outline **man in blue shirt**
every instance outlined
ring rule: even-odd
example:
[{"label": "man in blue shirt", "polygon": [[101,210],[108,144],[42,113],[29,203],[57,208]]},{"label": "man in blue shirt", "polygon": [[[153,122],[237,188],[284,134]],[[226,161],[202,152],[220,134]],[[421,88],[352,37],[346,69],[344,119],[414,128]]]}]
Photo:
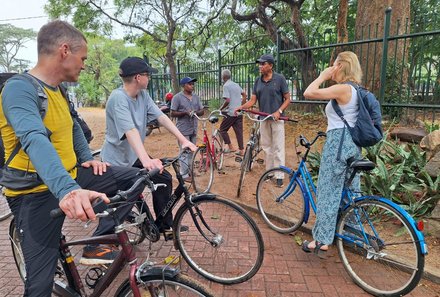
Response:
[{"label": "man in blue shirt", "polygon": [[[197,118],[192,115],[194,113],[201,117],[204,113],[203,106],[199,97],[194,92],[194,83],[198,80],[190,77],[185,77],[181,79],[180,84],[183,90],[174,96],[171,105],[171,116],[177,118],[176,126],[186,139],[195,144],[197,136],[198,122]],[[191,182],[189,167],[190,161],[191,163],[192,154],[183,152],[180,162],[180,172],[186,182]]]}]

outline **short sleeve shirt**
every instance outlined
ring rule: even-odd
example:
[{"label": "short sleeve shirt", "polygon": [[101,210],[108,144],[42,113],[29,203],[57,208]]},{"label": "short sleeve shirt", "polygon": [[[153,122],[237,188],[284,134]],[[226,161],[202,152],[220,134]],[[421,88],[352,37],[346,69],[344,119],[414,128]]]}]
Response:
[{"label": "short sleeve shirt", "polygon": [[129,96],[123,88],[118,88],[111,93],[106,105],[106,133],[104,143],[101,154],[102,160],[113,165],[124,166],[132,166],[137,159],[137,156],[126,139],[125,133],[134,128],[138,129],[142,142],[145,139],[147,122],[156,119],[163,114],[145,90],[142,90],[135,99]]},{"label": "short sleeve shirt", "polygon": [[231,80],[227,80],[223,86],[223,98],[229,98],[230,100],[228,107],[227,114],[230,116],[234,116],[234,110],[241,105],[241,101],[242,99],[241,95],[243,91],[241,87],[236,83]]},{"label": "short sleeve shirt", "polygon": [[[197,111],[203,109],[203,106],[200,99],[197,95],[193,94],[191,100],[182,92],[180,92],[174,96],[171,103],[171,110],[179,112],[184,112]],[[192,118],[188,115],[177,118],[176,125],[180,132],[185,136],[196,135],[197,133],[197,128],[198,122],[197,118],[193,117]]]},{"label": "short sleeve shirt", "polygon": [[272,77],[270,81],[263,81],[261,76],[257,78],[254,84],[252,93],[256,95],[259,106],[260,111],[272,114],[278,110],[284,101],[283,95],[289,92],[287,82],[284,76],[275,72],[274,71]]}]

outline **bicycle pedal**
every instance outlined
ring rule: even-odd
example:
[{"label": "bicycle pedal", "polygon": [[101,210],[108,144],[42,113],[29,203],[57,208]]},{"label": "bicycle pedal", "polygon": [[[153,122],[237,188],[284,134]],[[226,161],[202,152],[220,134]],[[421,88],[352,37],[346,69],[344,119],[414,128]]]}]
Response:
[{"label": "bicycle pedal", "polygon": [[259,158],[259,159],[256,160],[257,163],[261,165],[264,164],[264,159]]}]

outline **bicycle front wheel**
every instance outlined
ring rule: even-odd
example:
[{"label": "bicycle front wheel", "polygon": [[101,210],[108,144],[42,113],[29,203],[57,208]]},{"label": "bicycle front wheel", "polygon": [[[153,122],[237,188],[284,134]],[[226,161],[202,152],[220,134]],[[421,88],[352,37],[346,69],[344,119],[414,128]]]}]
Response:
[{"label": "bicycle front wheel", "polygon": [[[234,203],[214,196],[201,196],[193,200],[194,205],[189,208],[186,204],[181,206],[176,214],[173,229],[177,231],[175,235],[179,251],[191,268],[204,277],[212,281],[224,284],[234,284],[243,282],[253,277],[258,271],[262,264],[264,255],[264,244],[262,236],[256,224],[248,214],[241,207]],[[188,226],[188,231],[184,231],[180,226]]]},{"label": "bicycle front wheel", "polygon": [[212,156],[208,152],[207,146],[200,146],[196,151],[193,156],[191,164],[192,183],[194,187],[194,191],[198,193],[206,193],[210,191],[212,184],[214,176],[213,177],[214,171],[214,166]]},{"label": "bicycle front wheel", "polygon": [[214,150],[216,166],[216,168],[219,172],[223,167],[224,157],[223,145],[224,146],[223,138],[222,138],[220,133],[219,133],[217,129],[216,132],[214,134],[213,142],[214,146]]},{"label": "bicycle front wheel", "polygon": [[252,156],[251,157],[252,151],[252,149],[250,145],[247,145],[241,164],[241,169],[237,191],[237,197],[240,197],[241,191],[243,185],[246,172],[251,170],[250,169]]},{"label": "bicycle front wheel", "polygon": [[[291,180],[293,172],[281,167],[268,170],[262,176],[257,184],[256,199],[258,208],[265,222],[274,230],[281,233],[291,233],[298,229],[303,224],[305,209],[305,203],[300,186],[297,180]],[[280,199],[289,187],[293,187],[293,192],[287,197]]]},{"label": "bicycle front wheel", "polygon": [[[214,294],[201,284],[194,280],[182,274],[178,274],[174,276],[164,275],[164,277],[160,274],[152,274],[154,275],[142,276],[142,283],[137,284],[142,296],[160,297],[164,296],[171,297],[177,296],[192,297],[214,297]],[[129,297],[134,296],[128,280],[126,280],[119,288],[114,297]]]},{"label": "bicycle front wheel", "polygon": [[2,221],[8,218],[12,215],[12,213],[10,209],[7,201],[5,197],[1,194],[0,195],[0,221]]},{"label": "bicycle front wheel", "polygon": [[337,235],[336,245],[344,267],[354,282],[367,292],[376,296],[401,296],[410,292],[418,283],[423,273],[424,265],[424,256],[421,251],[421,246],[416,236],[415,231],[406,218],[395,208],[383,202],[373,199],[367,199],[356,203],[345,211],[341,216],[337,224]]}]

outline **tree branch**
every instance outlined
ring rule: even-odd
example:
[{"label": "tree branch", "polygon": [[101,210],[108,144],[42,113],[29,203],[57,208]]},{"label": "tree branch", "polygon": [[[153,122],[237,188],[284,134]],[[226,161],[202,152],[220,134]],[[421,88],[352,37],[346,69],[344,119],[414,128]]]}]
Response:
[{"label": "tree branch", "polygon": [[104,11],[104,9],[93,1],[92,0],[88,0],[88,3],[93,6],[101,13],[107,17],[111,20],[123,26],[137,29],[148,35],[152,37],[154,41],[161,43],[165,43],[166,45],[166,40],[164,40],[152,32],[136,24],[129,22],[124,22]]}]

